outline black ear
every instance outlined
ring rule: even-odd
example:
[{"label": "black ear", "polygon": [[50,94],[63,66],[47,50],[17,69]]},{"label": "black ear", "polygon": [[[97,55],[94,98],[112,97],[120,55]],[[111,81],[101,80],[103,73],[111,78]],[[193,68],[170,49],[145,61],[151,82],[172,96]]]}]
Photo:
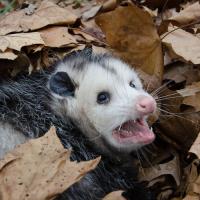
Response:
[{"label": "black ear", "polygon": [[56,74],[52,75],[51,79],[50,77],[49,86],[51,91],[58,95],[63,96],[74,96],[75,90],[75,85],[66,72],[57,72]]}]

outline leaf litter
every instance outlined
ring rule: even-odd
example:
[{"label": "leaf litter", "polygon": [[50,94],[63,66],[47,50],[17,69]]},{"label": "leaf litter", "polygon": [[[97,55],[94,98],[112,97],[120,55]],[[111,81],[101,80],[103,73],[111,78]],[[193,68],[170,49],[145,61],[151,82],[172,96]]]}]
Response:
[{"label": "leaf litter", "polygon": [[[200,7],[198,1],[185,1],[173,0],[159,1],[155,0],[133,1],[125,0],[121,1],[111,0],[107,1],[103,0],[81,1],[77,4],[72,1],[29,1],[17,0],[17,9],[0,17],[0,73],[4,75],[13,76],[25,69],[30,73],[34,70],[45,68],[66,55],[75,50],[83,49],[86,45],[92,46],[95,52],[111,52],[136,68],[144,83],[144,87],[155,97],[158,103],[158,109],[157,116],[152,116],[149,122],[153,127],[157,137],[155,142],[141,150],[141,159],[138,163],[139,169],[139,179],[148,183],[150,188],[156,191],[157,199],[184,200],[194,200],[199,199],[200,191],[200,176],[199,172],[200,162],[200,150],[199,145],[200,139],[200,100],[200,78],[199,59]],[[69,161],[70,150],[64,150],[56,137],[53,127],[43,138],[33,140],[16,148],[13,152],[8,153],[0,163],[0,195],[4,199],[25,199],[25,194],[29,195],[28,199],[51,199],[77,181],[98,164],[100,158],[91,161],[78,163]],[[121,195],[123,191],[114,191],[103,199],[108,200],[125,199]],[[38,163],[44,159],[46,164],[40,168],[44,169],[45,165],[52,168],[51,173],[44,171],[38,171],[38,166],[34,163]],[[71,177],[62,182],[58,165],[65,171],[66,175]],[[59,148],[60,153],[52,152],[50,146],[55,142],[57,143],[55,148]],[[39,152],[43,144],[47,144],[44,151]],[[31,151],[31,159],[26,155],[27,151]],[[25,166],[22,174],[21,167],[25,161]],[[50,184],[48,180],[54,176],[54,180]],[[6,177],[8,178],[7,182],[2,182]],[[22,180],[19,185],[17,177]],[[30,182],[34,175],[34,182]],[[42,185],[38,188],[39,181]]]}]

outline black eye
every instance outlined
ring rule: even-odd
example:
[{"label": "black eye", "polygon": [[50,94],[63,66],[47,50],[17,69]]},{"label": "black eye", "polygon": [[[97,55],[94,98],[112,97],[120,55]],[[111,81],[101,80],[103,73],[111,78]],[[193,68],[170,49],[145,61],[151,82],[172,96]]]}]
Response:
[{"label": "black eye", "polygon": [[133,81],[132,81],[128,84],[132,87],[135,88],[136,87]]},{"label": "black eye", "polygon": [[97,97],[97,103],[101,104],[105,104],[109,102],[110,100],[110,94],[107,92],[100,92]]}]

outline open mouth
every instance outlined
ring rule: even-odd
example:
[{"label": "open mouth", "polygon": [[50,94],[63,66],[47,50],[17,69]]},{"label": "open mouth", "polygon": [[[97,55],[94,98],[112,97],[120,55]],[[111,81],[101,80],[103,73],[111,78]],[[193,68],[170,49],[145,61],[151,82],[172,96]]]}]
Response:
[{"label": "open mouth", "polygon": [[123,144],[148,144],[152,142],[155,138],[155,137],[154,133],[150,130],[147,123],[144,119],[145,118],[139,118],[141,119],[131,120],[126,122],[114,129],[112,134],[115,139],[118,143]]}]

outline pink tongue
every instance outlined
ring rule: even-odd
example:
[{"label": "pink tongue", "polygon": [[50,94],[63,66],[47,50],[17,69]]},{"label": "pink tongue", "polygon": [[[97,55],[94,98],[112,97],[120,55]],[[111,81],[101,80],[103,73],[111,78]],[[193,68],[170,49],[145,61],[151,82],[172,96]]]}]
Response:
[{"label": "pink tongue", "polygon": [[146,144],[150,143],[155,139],[155,135],[154,134],[149,128],[146,122],[142,121],[140,124],[140,122],[136,122],[130,121],[124,124],[123,125],[120,130],[115,130],[113,133],[113,137],[120,143],[141,143]]}]

